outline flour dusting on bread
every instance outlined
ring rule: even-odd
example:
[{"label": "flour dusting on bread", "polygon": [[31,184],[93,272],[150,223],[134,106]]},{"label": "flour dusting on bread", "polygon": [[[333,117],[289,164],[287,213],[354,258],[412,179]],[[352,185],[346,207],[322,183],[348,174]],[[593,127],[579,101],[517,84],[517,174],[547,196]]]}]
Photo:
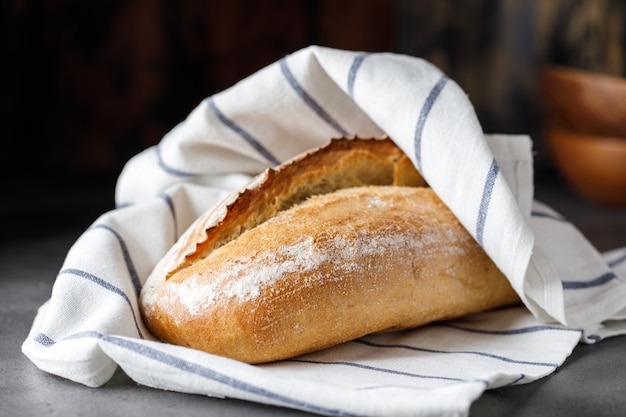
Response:
[{"label": "flour dusting on bread", "polygon": [[405,329],[519,302],[508,281],[412,166],[404,154],[389,140],[343,139],[298,158],[274,170],[269,170],[195,223],[150,276],[141,294],[142,313],[150,329],[161,339],[250,363],[260,363],[282,359],[325,348],[375,332]]}]

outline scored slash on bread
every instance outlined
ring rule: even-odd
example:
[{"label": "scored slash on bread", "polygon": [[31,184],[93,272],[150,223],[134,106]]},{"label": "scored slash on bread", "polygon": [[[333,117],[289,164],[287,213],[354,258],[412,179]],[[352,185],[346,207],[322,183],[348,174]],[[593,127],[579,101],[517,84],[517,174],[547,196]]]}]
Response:
[{"label": "scored slash on bread", "polygon": [[236,238],[245,231],[253,228],[274,216],[279,212],[299,203],[311,196],[329,193],[344,188],[371,185],[424,186],[428,185],[408,157],[387,137],[366,139],[357,137],[351,138],[334,138],[326,145],[298,156],[276,168],[270,168],[252,180],[243,191],[234,193],[214,209],[208,212],[198,220],[182,240],[189,244],[176,250],[179,254],[167,273],[168,277],[192,263],[195,259],[203,257],[224,244]]},{"label": "scored slash on bread", "polygon": [[341,138],[267,171],[257,177],[243,190],[232,195],[196,221],[156,267],[144,285],[140,299],[143,318],[152,332],[162,340],[250,363],[261,363],[283,359],[333,346],[371,333],[412,328],[435,321],[458,317],[519,302],[519,298],[505,277],[427,184],[404,153],[388,138],[375,139]]}]

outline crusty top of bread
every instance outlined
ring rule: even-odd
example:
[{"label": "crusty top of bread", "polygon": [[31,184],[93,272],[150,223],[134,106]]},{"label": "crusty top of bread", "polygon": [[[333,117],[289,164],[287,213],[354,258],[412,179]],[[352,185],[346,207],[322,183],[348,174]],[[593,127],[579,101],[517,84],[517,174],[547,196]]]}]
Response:
[{"label": "crusty top of bread", "polygon": [[273,217],[279,212],[289,208],[314,195],[325,194],[344,188],[371,185],[390,185],[427,186],[425,181],[405,154],[388,137],[376,138],[343,137],[331,140],[328,144],[299,156],[275,168],[271,168],[254,178],[243,191],[233,193],[220,204],[200,217],[180,240],[175,249],[170,253],[171,259],[162,272],[168,277],[207,255],[240,235]]}]

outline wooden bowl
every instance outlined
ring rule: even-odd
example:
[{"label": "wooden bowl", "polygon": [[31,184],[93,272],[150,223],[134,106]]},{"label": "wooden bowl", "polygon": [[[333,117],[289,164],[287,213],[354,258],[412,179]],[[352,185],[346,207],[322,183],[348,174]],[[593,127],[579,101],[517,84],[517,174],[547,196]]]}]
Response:
[{"label": "wooden bowl", "polygon": [[626,208],[626,138],[606,137],[583,134],[569,131],[555,125],[550,125],[546,130],[546,137],[552,159],[558,172],[562,175],[564,181],[569,184],[571,188],[587,199],[602,204]]},{"label": "wooden bowl", "polygon": [[549,123],[556,123],[572,131],[594,135],[626,137],[626,79],[597,73],[584,71],[566,67],[552,66],[547,66],[540,72],[540,85],[544,108]]}]

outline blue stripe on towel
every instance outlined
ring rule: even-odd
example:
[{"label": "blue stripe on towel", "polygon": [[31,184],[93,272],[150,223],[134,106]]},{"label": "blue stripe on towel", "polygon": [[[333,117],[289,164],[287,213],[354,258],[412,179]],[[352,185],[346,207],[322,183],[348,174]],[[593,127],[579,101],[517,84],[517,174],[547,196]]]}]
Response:
[{"label": "blue stripe on towel", "polygon": [[349,70],[347,83],[347,87],[348,93],[351,98],[354,98],[354,85],[357,73],[360,68],[363,61],[370,53],[361,53],[356,55],[353,61]]},{"label": "blue stripe on towel", "polygon": [[608,265],[612,268],[626,261],[626,250],[621,256],[617,257],[617,258],[607,262]]},{"label": "blue stripe on towel", "polygon": [[114,235],[118,242],[123,255],[124,260],[135,290],[136,295],[139,295],[142,286],[137,273],[133,262],[127,247],[124,240],[119,233],[109,226],[104,224],[96,224],[92,226],[87,230],[102,229],[106,230]]},{"label": "blue stripe on towel", "polygon": [[510,386],[515,385],[519,383],[523,380],[525,379],[526,375],[524,374],[520,374],[517,378],[506,384],[502,385],[503,387],[506,386]]},{"label": "blue stripe on towel", "polygon": [[[365,370],[397,375],[413,378],[424,379],[429,379],[460,382],[468,382],[466,380],[459,378],[436,375],[417,374],[404,371],[400,371],[387,368],[378,367],[347,361],[325,361],[301,359],[286,359],[285,361],[289,362],[310,364],[323,365],[332,365],[345,366],[363,369]],[[488,385],[488,381],[479,380],[487,385]]]},{"label": "blue stripe on towel", "polygon": [[55,341],[46,335],[42,333],[38,333],[38,334],[34,336],[33,340],[41,345],[46,347],[50,347],[57,343]]},{"label": "blue stripe on towel", "polygon": [[588,281],[563,281],[562,286],[564,290],[570,290],[585,289],[600,286],[612,281],[612,280],[616,279],[616,275],[612,272],[607,272],[599,277]]},{"label": "blue stripe on towel", "polygon": [[209,107],[220,121],[226,126],[242,138],[272,165],[277,165],[280,163],[278,159],[254,137],[248,132],[232,120],[227,117],[217,106],[213,97],[208,97],[206,101]]},{"label": "blue stripe on towel", "polygon": [[293,89],[300,97],[318,116],[339,133],[345,136],[350,136],[349,132],[345,129],[327,112],[324,109],[314,98],[309,95],[296,79],[290,70],[287,63],[286,58],[280,59],[280,67],[283,74]]},{"label": "blue stripe on towel", "polygon": [[420,172],[422,171],[421,162],[421,146],[423,131],[430,112],[436,101],[449,79],[444,75],[442,75],[429,93],[421,109],[416,126],[414,136],[414,149],[417,167]]},{"label": "blue stripe on towel", "polygon": [[531,333],[543,331],[561,331],[582,333],[582,329],[577,329],[561,327],[541,325],[524,327],[516,329],[498,330],[489,330],[472,328],[451,323],[440,322],[442,323],[430,324],[433,326],[439,326],[473,333],[477,333],[491,335],[511,336],[515,335]]},{"label": "blue stripe on towel", "polygon": [[171,175],[179,177],[186,177],[184,178],[193,177],[197,177],[198,174],[180,170],[173,168],[166,164],[162,157],[161,148],[161,144],[157,144],[154,148],[157,158],[158,165],[162,170]]},{"label": "blue stripe on towel", "polygon": [[130,300],[126,294],[121,289],[106,281],[94,275],[82,270],[71,268],[60,270],[59,275],[66,274],[74,275],[75,276],[86,279],[102,287],[103,288],[116,294],[123,298],[130,308],[131,312],[137,332],[140,338],[144,338],[139,326],[136,313]]},{"label": "blue stripe on towel", "polygon": [[476,233],[476,237],[477,241],[482,248],[483,245],[483,237],[485,225],[491,197],[495,182],[499,173],[499,167],[494,159],[492,162],[486,177],[477,218]]},{"label": "blue stripe on towel", "polygon": [[420,352],[443,354],[457,354],[481,356],[504,362],[517,364],[544,367],[558,368],[559,364],[554,363],[540,362],[517,360],[490,353],[477,351],[451,351],[423,348],[414,346],[399,344],[384,344],[372,342],[361,339],[353,341],[370,347],[380,348],[403,349]]},{"label": "blue stripe on towel", "polygon": [[553,214],[546,212],[534,210],[530,212],[532,217],[551,219],[552,220],[553,220],[566,223],[568,222],[565,218],[559,215]]},{"label": "blue stripe on towel", "polygon": [[[154,360],[182,371],[208,379],[250,394],[256,395],[270,400],[274,403],[280,403],[313,413],[331,416],[351,417],[355,415],[336,409],[321,406],[293,398],[274,392],[267,388],[258,386],[235,378],[215,370],[162,351],[147,345],[124,338],[109,336],[93,331],[84,331],[69,336],[62,340],[73,340],[83,338],[93,338],[110,343],[144,357]],[[44,346],[49,347],[58,342],[39,332],[33,339]]]},{"label": "blue stripe on towel", "polygon": [[129,350],[183,371],[232,387],[245,392],[263,397],[286,404],[296,406],[304,410],[334,416],[351,416],[339,410],[319,406],[276,393],[264,387],[256,386],[252,384],[232,377],[214,370],[142,344],[138,344],[128,340],[114,337],[108,337],[107,341],[111,342],[121,347]]},{"label": "blue stripe on towel", "polygon": [[172,217],[173,225],[174,232],[173,241],[176,241],[178,238],[178,234],[177,219],[175,207],[171,197],[168,194],[164,193],[160,193],[158,196],[164,200],[168,207]]}]

